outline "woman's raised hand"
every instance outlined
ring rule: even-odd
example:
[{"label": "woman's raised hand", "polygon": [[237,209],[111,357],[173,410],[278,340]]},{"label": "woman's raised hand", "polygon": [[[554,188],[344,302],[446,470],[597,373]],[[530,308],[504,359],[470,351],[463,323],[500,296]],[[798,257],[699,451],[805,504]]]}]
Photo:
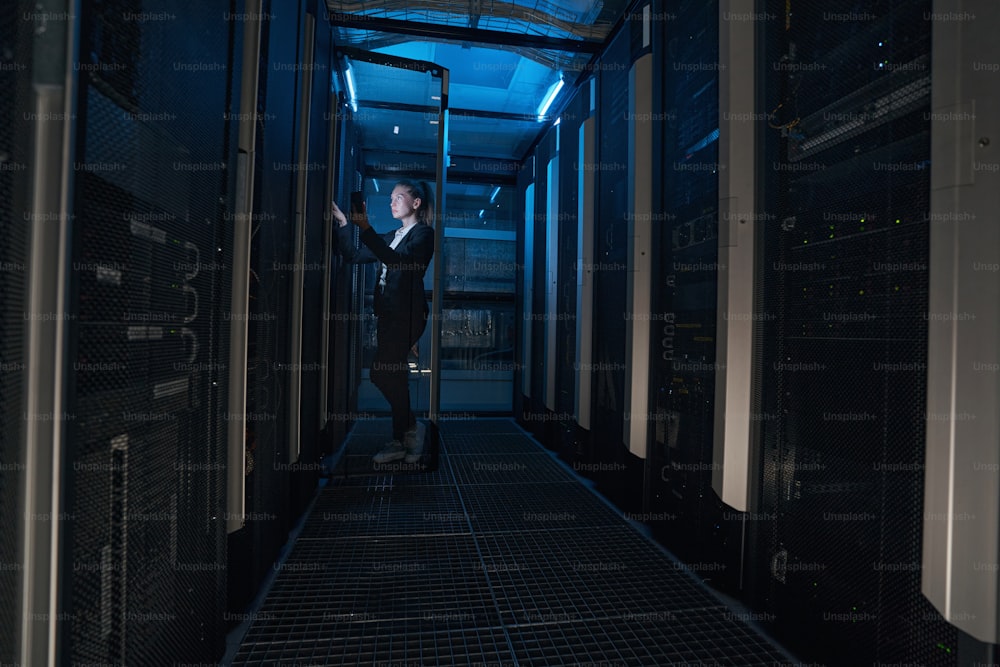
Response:
[{"label": "woman's raised hand", "polygon": [[[363,205],[362,211],[351,211],[351,216],[350,220],[364,232],[369,226],[366,209]],[[331,201],[331,212],[333,217],[337,222],[340,227],[346,226],[348,222],[348,218],[341,209],[340,210],[335,201]]]},{"label": "woman's raised hand", "polygon": [[346,226],[348,221],[346,215],[340,210],[335,201],[331,201],[332,209],[332,216],[337,222],[340,227]]}]

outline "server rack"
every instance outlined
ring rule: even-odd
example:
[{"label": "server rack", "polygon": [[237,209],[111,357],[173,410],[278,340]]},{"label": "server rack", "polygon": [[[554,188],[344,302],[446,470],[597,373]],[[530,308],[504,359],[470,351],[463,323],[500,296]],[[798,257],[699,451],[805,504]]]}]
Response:
[{"label": "server rack", "polygon": [[955,632],[920,594],[920,540],[922,521],[926,344],[929,178],[930,2],[882,2],[859,11],[833,12],[820,3],[802,2],[790,13],[783,2],[767,2],[764,92],[770,114],[763,169],[766,207],[776,218],[765,226],[763,255],[764,361],[761,368],[764,461],[760,495],[762,521],[752,522],[759,546],[750,566],[757,602],[778,621],[777,631],[801,656],[845,664],[910,661],[936,665],[954,664]]},{"label": "server rack", "polygon": [[561,317],[554,322],[557,354],[553,414],[555,418],[549,421],[546,442],[567,461],[575,465],[585,460],[586,447],[573,421],[577,384],[583,380],[577,360],[577,318],[581,316],[577,309],[577,287],[579,272],[592,268],[578,265],[578,187],[580,172],[590,167],[579,160],[580,126],[589,114],[589,80],[577,86],[576,94],[564,108],[559,118],[560,188],[558,210],[558,240],[557,263],[560,268],[556,290],[556,313]]},{"label": "server rack", "polygon": [[532,392],[534,396],[531,429],[538,438],[562,456],[571,458],[572,437],[573,391],[577,379],[574,367],[575,329],[575,312],[576,196],[575,189],[577,165],[573,159],[575,155],[576,109],[581,100],[578,94],[569,103],[560,117],[560,123],[551,127],[534,152],[536,164],[534,223],[535,247],[545,249],[534,254],[534,276],[538,276],[534,293],[537,297],[537,318],[533,320],[536,361]]},{"label": "server rack", "polygon": [[[518,190],[532,218],[524,229],[531,238],[517,243],[519,265],[525,269],[517,275],[518,300],[523,305],[525,322],[518,343],[529,350],[527,356],[520,347],[521,367],[514,382],[529,390],[516,393],[514,407],[523,426],[582,472],[594,478],[613,499],[635,509],[641,504],[642,462],[623,448],[625,380],[625,302],[629,211],[627,166],[629,83],[627,73],[642,27],[631,21],[619,28],[608,49],[593,65],[594,75],[578,86],[572,99],[565,105],[560,125],[550,128],[526,160],[518,180]],[[592,329],[592,357],[579,360],[592,370],[582,377],[577,366],[577,284],[580,270],[587,270],[593,285],[593,320],[581,324]],[[579,267],[578,188],[580,171],[589,171],[594,177],[594,210],[593,248],[586,267]],[[594,158],[589,164],[579,162],[579,127],[590,116],[596,124]],[[574,420],[579,382],[589,382],[592,409],[589,429]],[[559,192],[550,201],[550,164]]]},{"label": "server rack", "polygon": [[258,127],[255,135],[249,293],[249,308],[245,315],[247,331],[244,485],[244,526],[228,536],[229,607],[236,615],[248,604],[263,581],[287,531],[289,490],[285,476],[277,474],[276,463],[285,463],[283,447],[277,442],[287,430],[286,413],[280,409],[282,397],[287,395],[287,382],[277,370],[287,359],[286,327],[278,326],[277,320],[288,321],[287,299],[279,283],[288,276],[282,269],[291,263],[289,219],[292,215],[292,179],[274,177],[272,164],[292,164],[295,114],[287,101],[295,99],[294,81],[288,72],[271,72],[270,61],[289,61],[297,51],[295,36],[299,22],[292,23],[289,14],[276,22],[270,1],[260,4],[261,23],[257,97]]},{"label": "server rack", "polygon": [[630,209],[628,183],[629,79],[627,74],[634,55],[634,23],[629,23],[612,40],[600,59],[596,85],[597,99],[595,114],[598,130],[595,160],[597,216],[595,221],[594,270],[594,315],[593,362],[597,372],[593,374],[593,453],[589,463],[605,464],[595,475],[599,486],[618,506],[635,512],[641,505],[642,461],[627,451],[623,443],[625,399],[626,322],[627,306],[623,297],[627,290],[629,213]]},{"label": "server rack", "polygon": [[[65,656],[75,661],[162,663],[169,660],[210,660],[220,655],[225,588],[223,501],[225,496],[225,410],[228,327],[222,308],[228,301],[231,243],[226,220],[227,165],[233,129],[226,113],[232,95],[233,27],[216,8],[194,8],[181,21],[166,8],[144,3],[84,2],[80,18],[81,46],[73,230],[70,426],[66,465],[68,470],[63,642]],[[189,40],[192,31],[217,35],[215,39]]]},{"label": "server rack", "polygon": [[32,23],[22,20],[23,13],[31,11],[27,2],[11,2],[0,9],[0,82],[6,92],[0,99],[0,116],[8,120],[0,129],[0,254],[0,411],[0,514],[10,519],[0,539],[0,663],[12,664],[20,660],[21,596],[24,569],[23,556],[25,507],[21,498],[26,480],[24,441],[25,400],[23,394],[26,364],[24,316],[27,311],[29,242],[31,227],[44,222],[24,218],[28,210],[30,138],[35,124],[30,115],[31,105],[32,60]]},{"label": "server rack", "polygon": [[[245,507],[243,527],[229,534],[229,621],[243,621],[245,608],[269,575],[292,525],[307,503],[320,473],[318,441],[320,431],[317,410],[321,337],[319,333],[325,308],[314,307],[323,290],[320,281],[327,258],[322,257],[327,192],[325,163],[330,51],[328,27],[315,25],[316,2],[302,1],[294,13],[265,0],[260,6],[261,26],[254,173],[248,314],[235,314],[246,319],[248,325],[245,442]],[[302,302],[295,300],[302,289]]]},{"label": "server rack", "polygon": [[297,148],[300,167],[297,184],[302,188],[296,209],[302,220],[303,246],[299,269],[302,274],[301,350],[298,362],[301,387],[298,404],[289,406],[299,411],[299,448],[297,460],[290,460],[288,470],[291,477],[293,516],[299,516],[313,497],[320,474],[321,429],[325,426],[325,407],[321,401],[320,385],[325,375],[333,370],[323,356],[323,318],[329,316],[330,308],[324,301],[324,281],[331,280],[330,290],[336,289],[335,276],[326,273],[330,258],[324,255],[325,239],[332,234],[332,221],[326,213],[330,197],[328,153],[329,133],[329,95],[333,58],[331,30],[323,19],[325,11],[318,12],[319,6],[307,6],[306,29],[313,37],[301,37],[301,49],[312,53],[300,60],[299,78],[300,122],[306,122],[305,134],[298,134]]},{"label": "server rack", "polygon": [[526,244],[526,248],[530,246],[531,252],[525,254],[523,264],[526,268],[525,311],[526,325],[524,329],[525,343],[531,351],[530,363],[522,371],[528,374],[525,407],[520,416],[526,429],[540,439],[544,439],[547,415],[545,402],[546,378],[545,368],[546,358],[546,295],[547,283],[550,278],[546,273],[547,266],[546,257],[548,250],[546,205],[548,200],[548,167],[555,149],[555,137],[550,131],[541,140],[532,155],[533,165],[533,177],[528,192],[532,198],[527,205],[531,212],[530,224],[526,228],[526,234],[531,234],[531,239]]},{"label": "server rack", "polygon": [[[329,446],[333,449],[342,444],[347,432],[357,416],[358,390],[361,380],[363,323],[357,314],[363,313],[365,295],[361,286],[366,266],[344,262],[336,246],[338,237],[334,234],[330,260],[335,267],[336,285],[333,311],[336,315],[330,343],[330,351],[334,366],[341,370],[329,376],[329,388],[332,401],[329,407],[331,420],[327,430]],[[341,147],[337,152],[335,172],[332,176],[334,185],[333,195],[342,207],[346,196],[360,187],[361,152],[356,127],[350,117],[350,110],[345,93],[339,91],[334,119],[337,142]]]},{"label": "server rack", "polygon": [[555,341],[556,315],[554,301],[559,275],[558,255],[555,247],[559,228],[558,211],[560,159],[558,141],[558,130],[554,129],[547,133],[536,152],[536,167],[534,216],[535,253],[533,259],[535,280],[532,339],[536,357],[534,368],[532,391],[534,414],[539,420],[532,429],[540,438],[545,438],[553,403],[549,387],[555,383],[556,355],[555,346],[550,344],[550,339]]},{"label": "server rack", "polygon": [[662,176],[662,206],[653,225],[660,230],[655,296],[662,319],[654,321],[653,388],[651,418],[655,419],[648,466],[649,510],[655,534],[698,573],[718,584],[739,571],[729,552],[722,505],[712,490],[714,399],[715,395],[718,253],[719,139],[719,3],[686,1],[672,8],[663,22],[666,44],[660,63],[664,73],[664,144]]},{"label": "server rack", "polygon": [[520,312],[520,320],[515,332],[515,357],[518,361],[514,368],[514,395],[512,403],[515,416],[524,427],[529,428],[527,417],[531,408],[533,357],[531,319],[534,285],[532,258],[534,254],[534,190],[535,158],[532,153],[526,158],[517,174],[515,206],[519,214],[517,219],[522,221],[521,232],[516,238],[516,258],[515,293],[516,310]]},{"label": "server rack", "polygon": [[[321,441],[320,454],[331,454],[346,435],[349,404],[347,387],[352,386],[347,377],[347,371],[350,367],[349,346],[349,322],[335,314],[348,312],[351,280],[342,268],[347,265],[340,262],[336,246],[336,237],[331,226],[331,235],[328,253],[325,259],[329,262],[332,281],[330,287],[329,336],[327,346],[329,366],[326,383],[327,402],[321,407],[325,412],[326,423]],[[344,172],[345,156],[351,153],[345,142],[346,137],[344,115],[346,103],[336,86],[330,92],[329,109],[323,117],[329,126],[331,154],[329,179],[332,198],[350,190],[344,186]],[[337,374],[331,373],[332,368],[341,369]]]},{"label": "server rack", "polygon": [[939,612],[959,629],[959,657],[964,664],[995,662],[999,642],[997,568],[984,564],[998,562],[1000,521],[996,519],[1000,494],[997,405],[997,350],[998,290],[997,255],[1000,245],[995,215],[999,169],[989,139],[998,130],[996,63],[990,63],[996,52],[993,28],[1000,20],[999,7],[991,3],[963,4],[939,0],[925,18],[932,21],[931,172],[929,291],[927,322],[927,383],[924,466],[921,591]]}]

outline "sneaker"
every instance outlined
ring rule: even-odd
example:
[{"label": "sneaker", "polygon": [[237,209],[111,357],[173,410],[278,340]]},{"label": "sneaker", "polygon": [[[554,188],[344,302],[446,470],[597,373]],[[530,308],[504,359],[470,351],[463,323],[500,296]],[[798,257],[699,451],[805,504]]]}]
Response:
[{"label": "sneaker", "polygon": [[373,461],[377,464],[387,463],[404,458],[407,454],[407,449],[398,441],[394,440],[388,443],[384,449],[373,457]]},{"label": "sneaker", "polygon": [[404,442],[406,450],[405,463],[415,463],[419,461],[423,454],[423,434],[418,432],[418,425],[414,425],[411,429],[407,431],[404,438]]}]

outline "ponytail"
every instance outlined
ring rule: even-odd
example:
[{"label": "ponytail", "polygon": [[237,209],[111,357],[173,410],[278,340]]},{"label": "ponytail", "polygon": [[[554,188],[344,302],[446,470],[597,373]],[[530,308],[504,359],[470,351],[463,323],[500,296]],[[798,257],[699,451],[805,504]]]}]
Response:
[{"label": "ponytail", "polygon": [[434,214],[434,193],[430,185],[424,181],[420,181],[419,185],[423,192],[424,196],[422,199],[422,206],[423,212],[421,215],[418,208],[418,220],[429,226],[433,226]]}]

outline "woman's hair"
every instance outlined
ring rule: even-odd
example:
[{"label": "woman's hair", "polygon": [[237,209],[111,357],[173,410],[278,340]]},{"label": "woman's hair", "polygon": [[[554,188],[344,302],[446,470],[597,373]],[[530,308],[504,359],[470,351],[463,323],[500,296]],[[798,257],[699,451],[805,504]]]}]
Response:
[{"label": "woman's hair", "polygon": [[409,180],[400,180],[395,185],[405,187],[412,197],[421,199],[421,203],[416,212],[417,221],[424,224],[431,225],[433,221],[434,212],[433,199],[433,191],[427,182],[423,181],[414,182]]}]

